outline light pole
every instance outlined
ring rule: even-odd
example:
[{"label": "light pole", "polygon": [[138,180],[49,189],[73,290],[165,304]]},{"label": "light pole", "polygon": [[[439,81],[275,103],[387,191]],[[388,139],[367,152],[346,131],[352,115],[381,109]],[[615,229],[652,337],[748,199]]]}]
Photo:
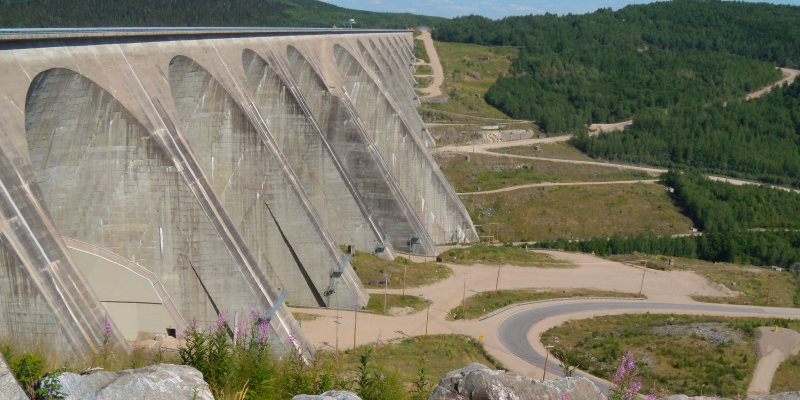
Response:
[{"label": "light pole", "polygon": [[357,310],[358,305],[356,303],[354,306],[354,314],[355,312],[354,321],[354,339],[353,354],[355,357],[356,353],[356,340],[357,320],[357,314],[358,308]]},{"label": "light pole", "polygon": [[386,314],[387,303],[387,299],[388,279],[388,274],[384,274],[385,291],[384,302],[384,314]]},{"label": "light pole", "polygon": [[403,293],[402,291],[403,296],[405,296],[406,278],[407,269],[407,265],[404,265],[403,283]]},{"label": "light pole", "polygon": [[339,310],[337,307],[336,312],[336,318],[334,322],[335,322],[336,326],[335,333],[336,331],[335,348],[335,353],[338,358],[338,326],[342,323],[338,320],[340,319],[339,314]]},{"label": "light pole", "polygon": [[464,288],[462,302],[462,310],[464,314],[464,319],[466,319],[466,309],[465,305],[466,287],[466,278],[467,274],[468,273],[464,272]]},{"label": "light pole", "polygon": [[647,268],[647,261],[645,261],[642,280],[641,282],[639,294],[642,295],[643,289],[643,283],[644,281]]},{"label": "light pole", "polygon": [[767,298],[767,305],[769,305],[770,301],[771,288],[772,278],[772,273],[770,273],[769,278],[769,282]]},{"label": "light pole", "polygon": [[546,378],[546,374],[549,357],[549,348],[553,348],[555,346],[550,345],[549,346],[545,346],[546,354],[546,359],[544,367],[543,377],[542,380],[544,381]]},{"label": "light pole", "polygon": [[427,304],[426,323],[425,332],[425,341],[427,341],[428,333],[429,314],[430,310],[430,306],[432,302],[430,299],[425,299],[425,300]]}]

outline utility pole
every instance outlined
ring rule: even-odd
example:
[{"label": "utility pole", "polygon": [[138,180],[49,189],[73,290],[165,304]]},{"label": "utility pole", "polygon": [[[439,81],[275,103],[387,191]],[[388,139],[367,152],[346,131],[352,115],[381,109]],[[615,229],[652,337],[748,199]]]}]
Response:
[{"label": "utility pole", "polygon": [[642,295],[643,289],[643,284],[645,277],[647,266],[647,261],[645,261],[642,280],[641,282],[639,294]]},{"label": "utility pole", "polygon": [[340,323],[339,320],[339,310],[337,307],[336,312],[336,321],[335,319],[336,326],[336,330],[335,349],[335,353],[337,356],[338,358],[338,327]]},{"label": "utility pole", "polygon": [[428,333],[429,314],[431,301],[428,299],[426,299],[427,307],[426,319],[425,336],[425,341],[427,341]]},{"label": "utility pole", "polygon": [[501,265],[502,264],[498,265],[498,269],[496,283],[496,287],[495,291],[497,295],[498,294],[499,282],[500,273]]},{"label": "utility pole", "polygon": [[465,320],[466,318],[466,309],[465,305],[466,287],[466,277],[467,273],[465,271],[464,273],[464,287],[462,303],[462,311],[463,311],[465,315]]},{"label": "utility pole", "polygon": [[549,357],[549,351],[548,349],[553,347],[555,346],[550,345],[549,346],[545,346],[546,354],[546,360],[544,368],[543,376],[542,380],[544,381],[546,378],[546,374]]},{"label": "utility pole", "polygon": [[771,288],[772,278],[773,275],[770,272],[769,278],[769,282],[767,298],[767,305],[769,305],[770,301]]},{"label": "utility pole", "polygon": [[407,269],[407,264],[405,267],[404,265],[403,283],[403,291],[402,293],[404,297],[405,295],[406,277]]},{"label": "utility pole", "polygon": [[387,298],[388,280],[388,274],[384,274],[385,289],[384,304],[384,314],[386,314]]},{"label": "utility pole", "polygon": [[357,320],[357,314],[358,308],[357,310],[358,305],[356,303],[354,306],[355,317],[354,318],[354,339],[353,354],[355,357],[356,353],[356,340]]}]

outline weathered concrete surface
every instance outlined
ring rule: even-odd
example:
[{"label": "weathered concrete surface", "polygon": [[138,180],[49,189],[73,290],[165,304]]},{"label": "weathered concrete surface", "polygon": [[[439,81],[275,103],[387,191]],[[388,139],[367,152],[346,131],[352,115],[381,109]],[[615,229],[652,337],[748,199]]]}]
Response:
[{"label": "weathered concrete surface", "polygon": [[6,400],[28,400],[27,396],[20,386],[8,365],[2,354],[0,354],[0,397]]},{"label": "weathered concrete surface", "polygon": [[488,400],[509,399],[532,400],[563,400],[567,398],[574,400],[602,400],[606,398],[592,382],[584,378],[569,378],[541,381],[525,377],[512,372],[491,369],[479,363],[473,363],[464,368],[452,371],[444,375],[429,397],[429,400]]},{"label": "weathered concrete surface", "polygon": [[213,400],[214,398],[200,371],[190,366],[167,364],[158,364],[138,369],[109,372],[102,371],[83,376],[72,373],[66,373],[59,375],[58,380],[62,387],[61,392],[65,395],[64,400],[115,400],[119,399],[134,400],[188,400],[192,399],[205,400]]},{"label": "weathered concrete surface", "polygon": [[[477,238],[464,209],[426,152],[413,104],[403,59],[408,57],[409,33],[324,32],[305,35],[264,36],[228,33],[224,35],[78,39],[59,41],[0,42],[0,96],[5,100],[0,110],[0,236],[3,242],[0,283],[15,290],[0,290],[0,331],[27,335],[31,340],[45,338],[59,349],[71,348],[81,354],[91,353],[102,343],[106,311],[64,244],[63,236],[82,243],[151,281],[175,326],[185,325],[184,318],[210,324],[218,313],[246,313],[253,307],[266,314],[284,291],[295,304],[347,307],[366,305],[368,297],[349,264],[337,273],[345,258],[338,246],[351,244],[364,251],[382,250],[391,259],[395,248],[406,249],[410,234],[422,237],[414,252],[433,254],[433,242]],[[352,49],[359,41],[376,43],[371,55],[383,60],[369,73],[359,64],[361,78],[379,107],[374,109],[352,102],[343,78],[334,57],[335,47]],[[286,349],[301,346],[313,352],[285,305],[280,305],[272,322],[274,338]],[[113,339],[123,343],[124,337],[112,323]],[[388,129],[374,119],[392,121]]]}]

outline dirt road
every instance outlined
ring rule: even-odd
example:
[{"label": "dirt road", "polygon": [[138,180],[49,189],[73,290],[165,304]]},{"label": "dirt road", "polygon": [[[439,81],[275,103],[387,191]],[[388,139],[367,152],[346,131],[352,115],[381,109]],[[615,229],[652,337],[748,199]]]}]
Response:
[{"label": "dirt road", "polygon": [[433,75],[433,81],[431,85],[426,88],[415,89],[423,93],[422,98],[428,98],[442,95],[441,88],[443,81],[443,69],[434,45],[429,31],[422,31],[419,37],[423,42],[430,59],[430,64],[423,62],[414,63],[417,65],[428,65],[431,67]]},{"label": "dirt road", "polygon": [[615,181],[589,182],[548,182],[519,185],[493,190],[477,192],[473,192],[457,193],[457,195],[470,195],[487,194],[511,191],[516,190],[534,187],[572,186],[595,185],[626,184],[642,183],[645,184],[653,184],[657,182],[657,180],[653,179],[651,180],[637,180]]},{"label": "dirt road", "polygon": [[772,327],[760,327],[758,330],[758,339],[756,344],[758,349],[759,359],[752,377],[751,383],[748,389],[747,396],[752,397],[764,396],[770,394],[770,390],[775,373],[780,364],[788,357],[800,353],[800,333],[793,330],[781,328],[777,331]]},{"label": "dirt road", "polygon": [[759,90],[751,93],[747,95],[747,100],[760,97],[769,92],[773,90],[776,86],[780,86],[784,83],[792,84],[795,80],[798,75],[800,75],[800,70],[791,69],[785,68],[780,68],[783,74],[783,78],[772,85],[770,85]]}]

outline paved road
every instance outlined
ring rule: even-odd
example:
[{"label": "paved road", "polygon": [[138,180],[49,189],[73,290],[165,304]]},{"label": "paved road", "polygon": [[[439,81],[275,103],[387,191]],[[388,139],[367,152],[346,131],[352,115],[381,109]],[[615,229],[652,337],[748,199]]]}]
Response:
[{"label": "paved road", "polygon": [[[535,367],[542,369],[545,364],[545,355],[535,350],[528,337],[528,333],[536,325],[547,319],[566,315],[590,312],[602,312],[606,314],[619,310],[633,310],[657,312],[701,312],[711,314],[737,314],[753,316],[779,315],[788,318],[800,318],[800,309],[787,309],[705,304],[687,304],[623,302],[573,302],[533,308],[517,312],[505,318],[497,328],[497,335],[500,342],[506,349]],[[608,383],[588,374],[578,373],[594,382],[605,394],[609,390]],[[563,377],[563,370],[559,367],[558,362],[551,359],[547,366],[547,371],[559,377]]]}]

